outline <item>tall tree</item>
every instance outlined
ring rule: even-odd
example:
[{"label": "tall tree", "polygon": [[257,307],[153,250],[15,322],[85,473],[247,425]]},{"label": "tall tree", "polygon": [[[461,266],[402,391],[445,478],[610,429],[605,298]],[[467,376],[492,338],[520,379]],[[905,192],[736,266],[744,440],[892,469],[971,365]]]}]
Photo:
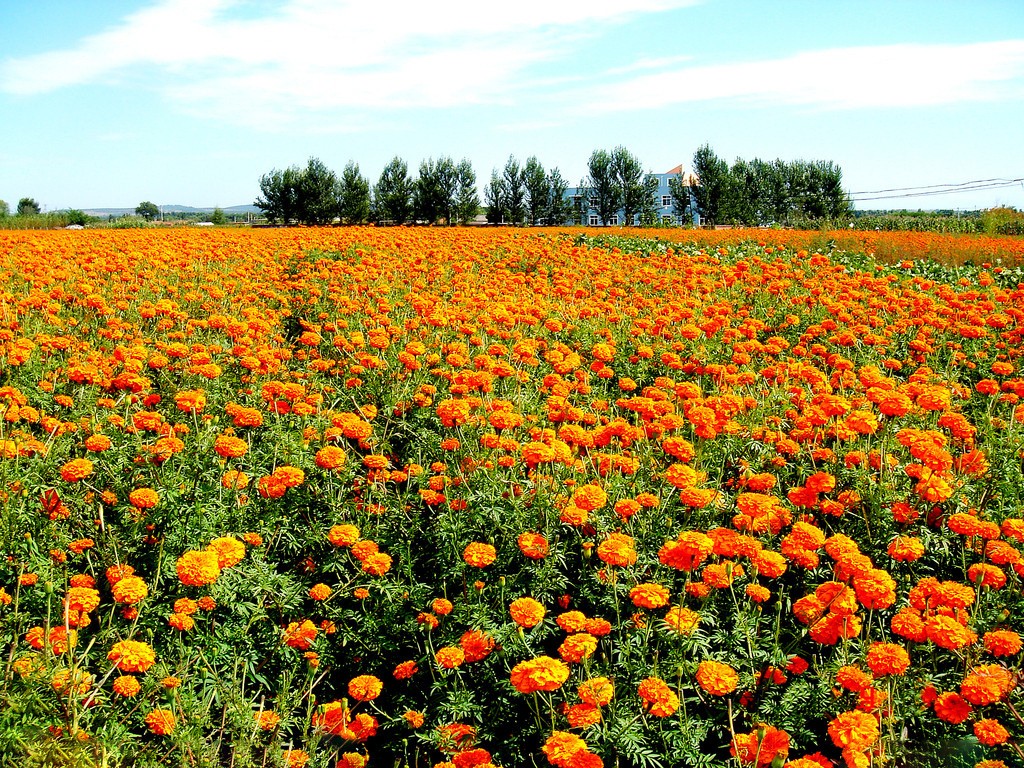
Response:
[{"label": "tall tree", "polygon": [[542,165],[535,156],[531,156],[527,161],[523,169],[523,176],[526,193],[527,217],[528,223],[532,225],[550,223],[547,219],[550,208],[552,191],[548,177]]},{"label": "tall tree", "polygon": [[596,209],[602,225],[607,225],[622,207],[622,190],[616,174],[612,154],[605,150],[594,150],[588,162],[589,177],[586,185],[589,189],[589,205]]},{"label": "tall tree", "polygon": [[0,200],[0,220],[7,218],[10,214],[10,209],[8,204],[5,200]]},{"label": "tall tree", "polygon": [[254,205],[262,210],[264,214],[271,223],[288,224],[299,219],[300,214],[299,199],[299,184],[303,171],[295,165],[283,170],[275,169],[261,177],[260,184],[262,196],[255,200]]},{"label": "tall tree", "polygon": [[649,186],[645,181],[645,177],[640,160],[624,147],[620,145],[611,151],[611,166],[614,179],[614,185],[618,188],[621,201],[620,207],[623,209],[624,225],[633,225],[637,216],[647,203],[648,211],[653,197]]},{"label": "tall tree", "polygon": [[363,224],[370,218],[371,206],[370,184],[368,179],[361,175],[358,164],[350,161],[345,167],[340,178],[336,195],[339,202],[339,217],[344,224]]},{"label": "tall tree", "polygon": [[299,179],[298,194],[299,220],[312,225],[323,225],[331,223],[339,211],[337,194],[338,180],[336,174],[317,158],[311,157]]},{"label": "tall tree", "polygon": [[412,215],[413,181],[408,172],[408,167],[405,161],[396,156],[384,168],[374,189],[374,216],[379,221],[400,225],[409,221]]},{"label": "tall tree", "polygon": [[150,201],[143,201],[135,208],[135,213],[148,221],[154,220],[160,213],[158,206]]},{"label": "tall tree", "polygon": [[572,222],[574,218],[573,201],[567,194],[568,186],[559,169],[555,167],[549,172],[547,181],[549,192],[549,208],[545,215],[546,222],[552,226],[561,226]]},{"label": "tall tree", "polygon": [[687,224],[692,223],[692,204],[691,191],[690,187],[686,184],[682,174],[679,174],[669,179],[668,184],[672,203],[673,213],[679,220],[681,224]]},{"label": "tall tree", "polygon": [[19,200],[17,208],[17,215],[21,216],[34,215],[41,213],[41,208],[38,202],[32,198],[24,197]]},{"label": "tall tree", "polygon": [[505,191],[505,184],[503,176],[495,169],[491,175],[490,181],[484,189],[485,203],[487,207],[487,222],[493,224],[500,224],[506,220],[507,212],[507,197]]},{"label": "tall tree", "polygon": [[691,191],[703,221],[710,224],[722,223],[727,210],[730,182],[730,172],[728,164],[716,155],[709,145],[705,144],[696,151],[693,158],[693,171],[697,178],[697,185]]},{"label": "tall tree", "polygon": [[442,157],[435,161],[431,158],[422,162],[419,169],[419,175],[414,184],[413,202],[416,218],[430,223],[451,222],[455,193],[457,186],[456,167],[450,157]]},{"label": "tall tree", "polygon": [[576,192],[571,201],[573,213],[576,223],[586,226],[590,224],[590,212],[592,204],[592,190],[587,183],[587,179],[581,179],[578,184]]},{"label": "tall tree", "polygon": [[648,173],[643,177],[642,184],[643,190],[639,197],[639,205],[637,213],[641,226],[652,226],[657,223],[660,204],[658,197],[659,182],[655,175]]},{"label": "tall tree", "polygon": [[463,158],[456,168],[456,188],[454,206],[454,219],[461,224],[467,224],[475,218],[478,212],[480,204],[479,197],[476,186],[476,175],[470,160]]},{"label": "tall tree", "polygon": [[505,196],[505,209],[508,222],[517,226],[523,224],[527,213],[527,207],[526,203],[527,193],[524,170],[511,154],[503,171],[503,177]]}]

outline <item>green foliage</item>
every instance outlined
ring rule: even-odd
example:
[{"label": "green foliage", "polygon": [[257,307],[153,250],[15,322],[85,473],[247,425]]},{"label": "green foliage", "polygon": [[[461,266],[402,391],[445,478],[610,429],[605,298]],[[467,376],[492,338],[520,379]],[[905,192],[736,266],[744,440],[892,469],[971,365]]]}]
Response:
[{"label": "green foliage", "polygon": [[335,173],[328,168],[319,158],[311,157],[299,178],[297,188],[298,217],[301,222],[313,225],[323,225],[331,223],[338,214],[339,202],[337,194],[338,181]]},{"label": "green foliage", "polygon": [[10,209],[8,203],[0,198],[0,220],[6,219],[10,214]]},{"label": "green foliage", "polygon": [[17,207],[17,216],[29,216],[41,214],[41,208],[38,202],[32,198],[24,197],[19,200]]},{"label": "green foliage", "polygon": [[150,201],[143,201],[136,207],[135,211],[136,215],[140,216],[149,221],[154,220],[160,213],[158,206]]},{"label": "green foliage", "polygon": [[997,235],[1024,235],[1024,213],[1012,207],[999,207],[986,210],[981,214],[981,227],[985,233]]},{"label": "green foliage", "polygon": [[219,207],[215,207],[210,215],[210,222],[217,226],[222,226],[227,223],[227,219],[223,210]]},{"label": "green foliage", "polygon": [[437,160],[430,158],[421,162],[418,176],[413,185],[412,198],[413,211],[416,219],[431,224],[451,224],[456,192],[458,188],[458,177],[456,165],[450,157],[442,157]]},{"label": "green foliage", "polygon": [[602,225],[607,225],[622,207],[623,191],[616,170],[614,155],[605,150],[594,150],[588,161],[588,178],[586,184],[588,204],[596,210]]},{"label": "green foliage", "polygon": [[358,164],[350,161],[345,167],[342,173],[337,194],[339,202],[339,215],[343,224],[362,224],[369,220],[371,215],[371,197],[369,180],[361,175]]},{"label": "green foliage", "polygon": [[480,201],[476,186],[476,175],[469,160],[464,158],[460,162],[456,168],[457,185],[453,210],[454,219],[457,223],[468,224],[477,216],[480,206]]},{"label": "green foliage", "polygon": [[374,217],[377,222],[400,225],[410,221],[412,214],[412,198],[414,186],[405,161],[396,156],[384,168],[374,189],[373,200]]},{"label": "green foliage", "polygon": [[275,169],[261,177],[259,184],[263,195],[255,200],[254,205],[260,208],[271,224],[279,223],[286,225],[300,220],[300,183],[303,171],[296,165],[283,170]]}]

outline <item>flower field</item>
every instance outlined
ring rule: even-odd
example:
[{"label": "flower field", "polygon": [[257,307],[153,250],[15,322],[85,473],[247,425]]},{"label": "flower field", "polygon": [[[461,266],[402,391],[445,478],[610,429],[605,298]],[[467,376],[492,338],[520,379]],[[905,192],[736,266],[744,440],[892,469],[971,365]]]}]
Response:
[{"label": "flower field", "polygon": [[890,233],[599,231],[345,228],[341,229],[0,232],[0,766],[332,766],[639,768],[678,766],[1024,766],[1024,595],[1024,284],[1022,239]]}]

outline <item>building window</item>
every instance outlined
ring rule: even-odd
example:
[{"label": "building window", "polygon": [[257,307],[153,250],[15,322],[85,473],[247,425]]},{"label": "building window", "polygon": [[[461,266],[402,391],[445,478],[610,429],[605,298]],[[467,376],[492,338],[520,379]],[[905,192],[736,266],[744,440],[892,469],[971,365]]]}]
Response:
[{"label": "building window", "polygon": [[599,226],[599,217],[595,214],[589,215],[589,226]]},{"label": "building window", "polygon": [[616,215],[612,215],[607,223],[611,226],[618,226],[618,216]]},{"label": "building window", "polygon": [[671,215],[662,215],[662,220],[667,224],[675,224],[675,217]]},{"label": "building window", "polygon": [[661,198],[661,204],[663,208],[671,207],[672,203],[670,195],[663,195]]}]

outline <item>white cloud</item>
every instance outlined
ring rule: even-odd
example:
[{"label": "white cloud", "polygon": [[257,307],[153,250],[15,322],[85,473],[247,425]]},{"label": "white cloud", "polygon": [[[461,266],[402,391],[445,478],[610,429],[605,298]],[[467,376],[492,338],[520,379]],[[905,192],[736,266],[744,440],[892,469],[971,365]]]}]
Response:
[{"label": "white cloud", "polygon": [[654,109],[691,102],[738,101],[759,104],[780,104],[837,109],[916,107],[1024,96],[1024,39],[970,44],[907,44],[840,48],[799,53],[779,59],[715,65],[692,66],[619,80],[583,96],[587,108],[596,113]]},{"label": "white cloud", "polygon": [[263,4],[264,15],[255,15],[259,7],[239,0],[166,0],[130,15],[115,27],[82,40],[76,47],[9,60],[0,64],[0,90],[21,94],[36,94],[78,85],[112,81],[149,82],[189,111],[256,125],[284,124],[301,112],[322,113],[428,106],[439,107],[486,102],[501,103],[515,94],[528,67],[566,53],[566,41],[631,17],[692,5],[700,0],[520,0],[511,7],[482,6],[470,0],[437,0],[431,3],[402,0],[294,0],[279,4]]}]

